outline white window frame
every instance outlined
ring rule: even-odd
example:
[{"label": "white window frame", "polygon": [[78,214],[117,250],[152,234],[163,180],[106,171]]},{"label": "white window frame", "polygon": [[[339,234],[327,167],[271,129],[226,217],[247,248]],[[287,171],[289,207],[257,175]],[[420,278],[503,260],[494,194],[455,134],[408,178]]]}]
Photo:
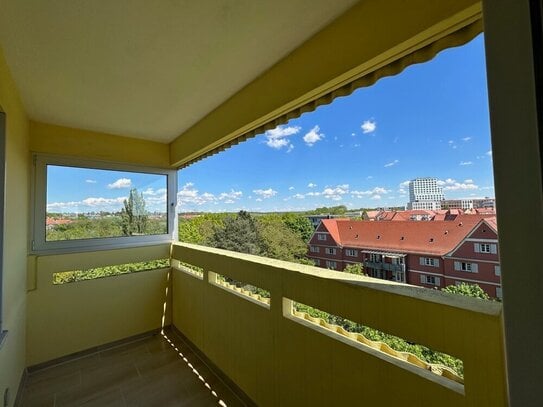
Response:
[{"label": "white window frame", "polygon": [[353,257],[357,257],[358,255],[358,251],[355,249],[346,249],[346,256]]},{"label": "white window frame", "polygon": [[496,265],[495,264],[494,269],[495,276],[501,276],[501,267],[500,265]]},{"label": "white window frame", "polygon": [[336,248],[334,248],[326,247],[325,249],[325,253],[331,255],[336,255],[337,253]]},{"label": "white window frame", "polygon": [[316,246],[310,245],[310,252],[315,253],[320,253],[320,247]]},{"label": "white window frame", "polygon": [[476,263],[467,262],[455,261],[454,263],[454,267],[455,271],[458,271],[472,273],[478,273],[478,264]]},{"label": "white window frame", "polygon": [[317,239],[321,241],[323,241],[327,240],[326,235],[327,234],[321,233],[317,233]]},{"label": "white window frame", "polygon": [[337,262],[332,260],[326,260],[326,268],[330,269],[337,270]]},{"label": "white window frame", "polygon": [[491,245],[487,243],[481,243],[480,245],[480,249],[481,253],[491,253]]},{"label": "white window frame", "polygon": [[[106,162],[97,160],[89,160],[70,157],[41,154],[35,154],[33,158],[34,166],[32,193],[33,208],[31,221],[32,225],[32,233],[30,245],[31,253],[64,253],[132,247],[163,243],[168,243],[176,239],[177,233],[174,226],[176,212],[177,174],[175,170]],[[103,170],[122,171],[149,174],[166,175],[167,193],[167,205],[168,229],[167,233],[159,235],[131,236],[79,239],[56,241],[46,241],[47,165]]]}]

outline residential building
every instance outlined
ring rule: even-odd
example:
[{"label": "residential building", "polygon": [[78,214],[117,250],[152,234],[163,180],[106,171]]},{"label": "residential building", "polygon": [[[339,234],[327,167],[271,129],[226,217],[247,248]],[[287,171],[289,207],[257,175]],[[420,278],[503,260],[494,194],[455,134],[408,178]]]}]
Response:
[{"label": "residential building", "polygon": [[359,263],[363,264],[365,273],[371,277],[402,282],[429,288],[440,288],[461,283],[478,284],[490,297],[501,298],[501,273],[498,249],[498,232],[495,218],[484,218],[466,215],[447,221],[415,222],[411,221],[375,222],[331,219],[322,221],[309,242],[308,257],[314,260],[317,266],[341,271],[350,264]]},{"label": "residential building", "polygon": [[452,199],[447,199],[443,200],[441,204],[442,208],[449,209],[462,209],[464,210],[485,208],[490,209],[495,208],[495,198],[484,197],[486,198],[474,198]]},{"label": "residential building", "polygon": [[407,205],[407,209],[412,210],[437,210],[441,209],[441,203],[444,199],[443,189],[440,185],[439,187],[437,178],[428,177],[424,178],[417,178],[409,182],[409,201]]}]

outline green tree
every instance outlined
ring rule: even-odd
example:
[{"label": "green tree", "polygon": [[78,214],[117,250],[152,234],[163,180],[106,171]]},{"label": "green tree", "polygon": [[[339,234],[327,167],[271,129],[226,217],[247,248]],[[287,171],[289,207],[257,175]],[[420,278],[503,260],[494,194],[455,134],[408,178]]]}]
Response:
[{"label": "green tree", "polygon": [[352,274],[361,275],[365,275],[364,271],[363,270],[363,265],[360,263],[353,263],[355,264],[350,264],[345,267],[344,272],[346,272]]},{"label": "green tree", "polygon": [[486,300],[490,300],[489,296],[478,284],[472,284],[462,283],[458,285],[450,285],[442,289],[442,291],[481,299]]},{"label": "green tree", "polygon": [[283,222],[287,227],[298,235],[304,243],[309,241],[314,231],[313,227],[311,223],[307,217],[299,214],[290,213],[286,213],[281,216]]},{"label": "green tree", "polygon": [[224,219],[231,215],[220,213],[206,213],[187,219],[180,217],[179,222],[179,240],[183,242],[198,244],[206,244],[213,234],[215,229],[216,228],[224,228]]},{"label": "green tree", "polygon": [[245,211],[241,211],[236,215],[225,218],[222,226],[214,225],[212,234],[206,243],[210,246],[238,252],[261,255],[261,242],[255,221],[251,215]]},{"label": "green tree", "polygon": [[148,216],[145,207],[145,201],[142,193],[138,193],[137,188],[130,189],[129,198],[123,201],[124,206],[121,211],[121,226],[124,235],[128,236],[144,234],[148,220]]},{"label": "green tree", "polygon": [[260,241],[261,255],[276,259],[288,261],[297,262],[305,257],[307,250],[306,244],[297,231],[292,230],[284,220],[284,217],[276,214],[271,214],[258,217],[255,219],[257,224],[258,234]]}]

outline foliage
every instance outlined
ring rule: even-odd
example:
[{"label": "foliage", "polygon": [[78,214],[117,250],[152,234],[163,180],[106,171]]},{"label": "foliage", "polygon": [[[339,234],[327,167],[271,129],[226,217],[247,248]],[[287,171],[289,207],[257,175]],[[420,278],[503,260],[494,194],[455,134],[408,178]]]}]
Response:
[{"label": "foliage", "polygon": [[442,289],[442,291],[481,299],[486,300],[490,300],[489,296],[479,285],[475,284],[462,283],[458,285],[450,285]]},{"label": "foliage", "polygon": [[348,332],[360,333],[370,340],[384,342],[396,351],[407,352],[414,354],[422,360],[432,364],[440,364],[448,367],[454,370],[459,376],[463,377],[464,370],[462,361],[449,355],[439,352],[434,351],[424,346],[412,343],[398,337],[384,333],[380,331],[354,322],[339,316],[333,315],[301,303],[295,303],[295,309],[299,312],[305,312],[313,317],[323,319],[329,323],[343,327]]},{"label": "foliage", "polygon": [[361,275],[365,275],[364,271],[363,270],[363,265],[360,263],[352,263],[354,264],[350,264],[345,267],[344,272],[352,274]]},{"label": "foliage", "polygon": [[179,240],[184,242],[198,244],[203,244],[210,239],[214,232],[214,228],[224,228],[224,220],[226,217],[232,215],[217,213],[219,214],[211,213],[198,215],[188,219],[180,217],[179,222]]},{"label": "foliage", "polygon": [[53,283],[55,285],[87,280],[91,280],[97,278],[115,276],[123,274],[166,268],[170,267],[170,259],[159,259],[150,261],[124,264],[95,268],[84,270],[77,270],[54,273],[53,276]]},{"label": "foliage", "polygon": [[121,211],[121,225],[124,236],[140,235],[144,235],[148,219],[148,215],[145,208],[145,201],[142,193],[138,194],[138,190],[134,188],[130,190],[129,197],[122,202],[124,206]]},{"label": "foliage", "polygon": [[228,250],[257,255],[261,254],[262,250],[262,242],[260,238],[256,223],[253,218],[248,212],[240,211],[237,215],[226,217],[223,222],[223,227],[213,225],[213,233],[205,243],[211,246]]},{"label": "foliage", "polygon": [[317,215],[324,214],[341,215],[345,214],[348,210],[346,206],[344,205],[338,205],[340,206],[328,207],[321,207],[314,209],[316,210],[305,212],[308,214]]},{"label": "foliage", "polygon": [[256,218],[258,236],[260,240],[259,245],[261,249],[260,255],[276,259],[290,261],[294,262],[305,257],[307,250],[307,246],[297,232],[291,229],[280,215],[266,215]]},{"label": "foliage", "polygon": [[294,232],[300,237],[303,242],[308,242],[313,234],[314,230],[311,223],[307,217],[299,214],[290,213],[286,213],[281,215],[281,220],[288,228]]}]

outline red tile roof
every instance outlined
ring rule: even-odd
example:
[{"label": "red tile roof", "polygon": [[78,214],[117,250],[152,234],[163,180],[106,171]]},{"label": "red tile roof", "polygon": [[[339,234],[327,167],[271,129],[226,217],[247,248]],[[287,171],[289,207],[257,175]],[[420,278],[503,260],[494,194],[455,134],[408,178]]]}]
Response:
[{"label": "red tile roof", "polygon": [[349,220],[327,219],[322,220],[322,224],[329,232],[338,245],[344,247],[363,248],[373,250],[383,250],[404,253],[408,252],[417,253],[425,253],[439,255],[444,255],[456,248],[469,233],[473,231],[476,226],[485,221],[492,227],[497,230],[491,223],[477,216],[460,216],[454,221],[438,221],[418,222],[410,221],[376,222]]}]

